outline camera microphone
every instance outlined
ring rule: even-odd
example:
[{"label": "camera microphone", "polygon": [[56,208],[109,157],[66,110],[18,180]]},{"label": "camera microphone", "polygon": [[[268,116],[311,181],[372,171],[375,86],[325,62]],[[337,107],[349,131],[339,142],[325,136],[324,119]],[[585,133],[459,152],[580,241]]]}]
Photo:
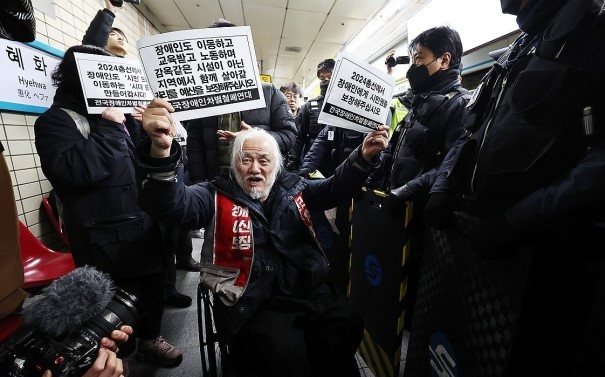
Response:
[{"label": "camera microphone", "polygon": [[109,276],[91,267],[79,267],[47,286],[23,309],[22,314],[24,326],[12,334],[10,338],[0,345],[0,370],[9,370],[8,377],[23,377],[38,376],[45,370],[51,370],[53,377],[79,377],[93,364],[98,352],[100,338],[110,336],[112,331],[120,329],[122,325],[132,324],[138,314],[136,297],[115,286]]},{"label": "camera microphone", "polygon": [[23,322],[25,326],[29,326],[50,337],[59,337],[64,335],[72,329],[81,325],[92,318],[106,307],[113,298],[115,289],[113,283],[108,276],[92,267],[78,267],[64,276],[56,280],[42,290],[35,300],[23,309]]}]

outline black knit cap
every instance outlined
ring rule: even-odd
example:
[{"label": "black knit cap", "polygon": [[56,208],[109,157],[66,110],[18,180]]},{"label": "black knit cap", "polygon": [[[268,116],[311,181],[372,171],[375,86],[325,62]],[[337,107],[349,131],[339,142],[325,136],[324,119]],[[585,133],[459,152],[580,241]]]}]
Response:
[{"label": "black knit cap", "polygon": [[335,60],[333,59],[325,59],[318,64],[317,69],[317,77],[319,77],[320,72],[325,70],[330,71],[332,71],[335,65]]}]

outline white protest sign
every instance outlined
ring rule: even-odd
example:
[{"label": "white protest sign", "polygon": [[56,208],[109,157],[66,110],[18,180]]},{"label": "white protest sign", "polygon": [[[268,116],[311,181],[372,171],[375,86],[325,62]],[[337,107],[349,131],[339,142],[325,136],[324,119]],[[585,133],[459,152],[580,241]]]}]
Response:
[{"label": "white protest sign", "polygon": [[138,60],[128,59],[112,56],[78,53],[74,53],[87,108],[88,114],[101,114],[107,107],[115,107],[126,113],[131,113],[134,107],[142,104],[146,105],[154,98]]},{"label": "white protest sign", "polygon": [[355,56],[348,53],[341,53],[337,58],[336,63],[318,120],[318,122],[362,132],[369,132],[376,129],[381,125],[385,124],[390,110],[390,104],[395,82],[393,77]]},{"label": "white protest sign", "polygon": [[264,95],[256,61],[256,57],[250,27],[237,27],[211,28],[171,32],[143,38],[137,42],[140,58],[155,97],[165,98],[176,110],[172,115],[175,120],[185,120],[265,107]]},{"label": "white protest sign", "polygon": [[0,48],[3,53],[0,57],[0,65],[2,69],[2,75],[0,75],[0,109],[33,113],[41,113],[48,109],[52,103],[56,88],[52,85],[51,73],[61,60],[61,58],[25,44],[0,38]]}]

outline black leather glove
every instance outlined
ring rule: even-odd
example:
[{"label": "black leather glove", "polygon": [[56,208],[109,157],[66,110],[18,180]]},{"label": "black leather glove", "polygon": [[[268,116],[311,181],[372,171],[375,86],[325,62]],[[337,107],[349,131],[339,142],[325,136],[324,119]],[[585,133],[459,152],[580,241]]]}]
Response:
[{"label": "black leather glove", "polygon": [[394,218],[399,218],[403,216],[405,211],[406,206],[405,202],[411,200],[413,193],[409,189],[407,185],[403,185],[394,189],[389,192],[387,199],[389,215]]},{"label": "black leather glove", "polygon": [[487,259],[496,259],[505,257],[511,255],[514,249],[522,240],[521,235],[514,230],[503,215],[498,217],[485,221],[478,225],[475,232],[472,236],[472,241],[477,252],[483,257]]},{"label": "black leather glove", "polygon": [[436,229],[441,230],[448,228],[452,221],[452,211],[454,202],[454,198],[449,192],[435,192],[430,195],[423,210],[423,214],[426,224]]}]

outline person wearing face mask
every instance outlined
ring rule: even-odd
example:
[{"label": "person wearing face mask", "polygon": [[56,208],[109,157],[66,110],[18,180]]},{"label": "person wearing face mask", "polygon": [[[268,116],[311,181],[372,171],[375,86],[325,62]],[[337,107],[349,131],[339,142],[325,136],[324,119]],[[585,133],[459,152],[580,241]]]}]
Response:
[{"label": "person wearing face mask", "polygon": [[470,93],[461,86],[459,69],[463,50],[459,33],[446,25],[425,30],[409,43],[409,53],[413,60],[406,76],[409,81],[410,88],[406,94],[405,101],[409,109],[408,113],[395,129],[387,149],[382,155],[381,168],[367,180],[368,186],[380,189],[388,193],[392,216],[402,216],[403,202],[414,199],[415,205],[422,208],[443,157],[464,132],[463,126],[468,114],[465,107],[470,98]]},{"label": "person wearing face mask", "polygon": [[[459,271],[475,282],[478,277],[487,291],[498,292],[492,301],[482,303],[484,308],[497,301],[515,304],[496,310],[492,318],[512,318],[499,332],[515,335],[498,345],[507,361],[506,376],[601,376],[605,375],[605,260],[601,248],[595,247],[605,236],[605,104],[605,74],[601,65],[605,58],[605,0],[501,0],[502,12],[515,15],[521,34],[486,74],[468,106],[470,112],[465,134],[444,159],[424,210],[427,223],[442,231],[439,243],[455,245],[446,254],[441,247],[434,248],[440,259],[449,259],[456,265],[467,262],[468,271]],[[427,316],[440,311],[433,306],[426,311]],[[469,287],[462,283],[460,291]],[[469,353],[482,351],[470,349]]]},{"label": "person wearing face mask", "polygon": [[309,100],[300,108],[296,117],[296,125],[298,130],[298,134],[293,147],[288,154],[286,165],[287,170],[292,171],[298,171],[301,166],[301,162],[322,129],[326,126],[318,122],[319,114],[323,105],[324,98],[330,81],[335,63],[334,59],[324,59],[317,65],[317,77],[320,81],[320,95],[314,98]]},{"label": "person wearing face mask", "polygon": [[[408,291],[406,299],[405,320],[406,329],[413,324],[413,306],[422,251],[422,241],[425,231],[422,209],[443,157],[464,132],[463,126],[468,114],[465,107],[470,97],[469,92],[461,86],[459,68],[463,50],[459,34],[456,30],[446,26],[440,26],[423,31],[409,43],[409,54],[412,59],[412,64],[407,72],[410,88],[405,97],[409,112],[395,128],[387,149],[381,156],[381,169],[374,172],[368,181],[366,186],[378,189],[388,194],[386,213],[391,219],[384,221],[399,221],[404,218],[407,206],[413,203],[412,218],[406,230],[410,242],[409,257],[406,263]],[[384,233],[375,236],[389,238],[386,229]],[[401,250],[404,245],[393,245],[393,249]]]},{"label": "person wearing face mask", "polygon": [[442,26],[425,30],[409,43],[409,53],[413,60],[406,76],[409,81],[410,89],[406,95],[409,111],[405,118],[399,123],[392,135],[389,147],[383,155],[382,169],[371,177],[371,186],[378,186],[383,190],[396,194],[391,196],[402,201],[417,195],[420,199],[423,193],[426,196],[443,157],[449,149],[463,133],[463,125],[467,114],[465,107],[470,97],[469,92],[461,86],[459,68],[463,51],[460,37],[457,31],[447,26]]}]

